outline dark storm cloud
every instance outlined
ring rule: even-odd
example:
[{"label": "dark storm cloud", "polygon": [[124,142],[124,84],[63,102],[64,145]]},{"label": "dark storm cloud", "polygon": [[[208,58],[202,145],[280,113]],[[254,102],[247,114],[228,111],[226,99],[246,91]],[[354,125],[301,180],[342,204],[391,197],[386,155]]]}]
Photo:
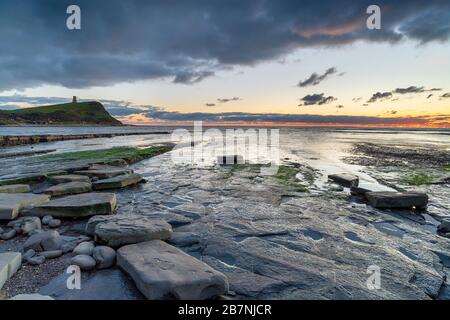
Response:
[{"label": "dark storm cloud", "polygon": [[299,100],[303,102],[298,106],[303,106],[320,105],[327,104],[336,100],[338,99],[332,96],[326,96],[322,93],[320,94],[315,94],[307,95]]},{"label": "dark storm cloud", "polygon": [[263,61],[279,59],[298,48],[349,44],[359,40],[374,42],[397,42],[407,37],[420,43],[448,40],[450,33],[450,2],[439,0],[410,0],[407,5],[399,1],[381,0],[377,3],[382,9],[382,30],[368,30],[365,24],[367,17],[366,10],[373,0],[277,1],[256,0],[252,1],[229,0],[169,1],[120,0],[100,1],[77,0],[76,4],[81,7],[82,19],[82,31],[68,31],[65,26],[67,1],[53,0],[19,0],[0,2],[0,90],[34,87],[46,84],[78,88],[113,85],[117,83],[159,78],[167,78],[176,83],[195,84],[221,70],[240,65],[250,66]]},{"label": "dark storm cloud", "polygon": [[305,80],[298,83],[298,86],[301,87],[313,86],[317,85],[323,81],[329,76],[333,74],[337,73],[337,69],[334,67],[327,69],[324,74],[320,75],[316,73],[311,74],[311,76]]},{"label": "dark storm cloud", "polygon": [[[393,124],[415,124],[426,125],[434,121],[434,117],[423,116],[413,117],[382,117],[360,116],[332,115],[289,114],[269,114],[247,113],[238,112],[218,113],[189,113],[167,112],[159,108],[155,108],[145,114],[146,116],[155,120],[171,122],[203,121],[210,122],[243,122],[247,123],[256,122],[298,123],[323,124],[352,124],[375,125],[382,124],[386,125]],[[450,115],[441,115],[441,121],[450,121]],[[395,115],[395,109],[389,113]]]},{"label": "dark storm cloud", "polygon": [[371,98],[366,102],[371,103],[378,101],[392,98],[392,96],[393,96],[391,92],[378,92],[374,94],[373,94]]}]

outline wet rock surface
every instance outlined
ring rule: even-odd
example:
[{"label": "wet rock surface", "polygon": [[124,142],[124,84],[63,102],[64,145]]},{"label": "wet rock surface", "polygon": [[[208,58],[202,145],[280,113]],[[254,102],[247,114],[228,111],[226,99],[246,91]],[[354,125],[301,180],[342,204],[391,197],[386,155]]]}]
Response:
[{"label": "wet rock surface", "polygon": [[70,182],[66,183],[63,183],[55,185],[46,189],[45,193],[50,195],[53,196],[60,196],[76,194],[84,193],[89,192],[92,190],[92,186],[90,182]]},{"label": "wet rock surface", "polygon": [[0,193],[22,193],[30,191],[30,189],[29,185],[23,184],[15,184],[17,185],[12,185],[0,186]]},{"label": "wet rock surface", "polygon": [[29,215],[35,215],[40,216],[51,215],[54,217],[71,217],[75,218],[86,217],[95,215],[110,214],[114,213],[116,206],[116,196],[112,193],[94,193],[89,193],[69,196],[50,201],[44,204],[38,205],[33,208],[29,211]]},{"label": "wet rock surface", "polygon": [[[133,166],[133,170],[142,175],[149,182],[136,188],[117,191],[117,216],[146,216],[161,219],[171,224],[174,232],[169,242],[186,253],[225,275],[228,280],[233,299],[433,299],[450,297],[446,279],[450,273],[450,240],[437,234],[436,230],[448,213],[448,187],[440,186],[408,187],[406,191],[425,192],[429,194],[428,211],[418,212],[413,210],[379,209],[364,204],[362,198],[351,196],[347,189],[333,193],[328,191],[326,174],[310,185],[309,192],[298,192],[289,188],[270,176],[261,176],[258,172],[242,170],[229,174],[230,167],[176,165],[170,161],[170,155],[163,155],[157,158],[146,160]],[[47,260],[39,266],[25,265],[5,286],[8,297],[18,293],[37,292],[47,284],[64,283],[68,276],[61,267],[70,264],[71,254],[66,254],[58,258]],[[84,290],[59,293],[62,299],[80,298],[95,299],[95,294],[106,298],[138,299],[140,294],[132,295],[134,283],[118,269],[98,270],[98,265],[95,271],[83,272],[83,279],[91,279],[99,289]],[[382,283],[380,290],[370,290],[367,285],[369,266],[380,267]],[[20,278],[38,272],[50,274],[29,287],[16,285]],[[24,239],[16,237],[0,245],[0,250],[20,250]],[[394,179],[383,171],[368,168],[366,172],[380,181]],[[84,227],[62,227],[68,233]],[[58,293],[59,287],[53,286],[46,294]],[[361,187],[366,181],[363,173],[359,174]],[[103,275],[114,270],[118,276]],[[439,228],[446,236],[446,226]],[[95,234],[95,226],[90,233]]]},{"label": "wet rock surface", "polygon": [[143,177],[137,174],[125,174],[127,175],[122,175],[107,179],[100,180],[93,182],[93,186],[94,190],[100,190],[117,189],[135,185],[139,183],[143,180]]},{"label": "wet rock surface", "polygon": [[41,195],[22,193],[0,193],[0,220],[11,220],[16,218],[22,210],[29,206],[34,205],[40,204],[49,200],[49,196],[45,195]]},{"label": "wet rock surface", "polygon": [[94,233],[96,242],[104,244],[116,248],[120,247],[127,244],[131,244],[153,240],[165,240],[170,239],[172,232],[172,227],[167,222],[142,216],[135,215],[118,218],[113,217],[104,222],[101,222],[96,225]]},{"label": "wet rock surface", "polygon": [[147,242],[125,246],[118,250],[117,262],[120,268],[126,272],[134,281],[139,290],[149,299],[171,299],[196,300],[213,298],[228,292],[228,283],[226,277],[213,269],[206,264],[184,253],[180,250],[160,240],[155,240]]}]

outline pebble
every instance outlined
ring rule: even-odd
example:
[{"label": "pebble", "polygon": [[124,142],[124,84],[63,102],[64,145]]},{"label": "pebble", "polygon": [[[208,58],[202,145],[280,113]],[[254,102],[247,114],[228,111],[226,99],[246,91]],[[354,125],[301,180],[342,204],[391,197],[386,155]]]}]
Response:
[{"label": "pebble", "polygon": [[30,258],[34,257],[36,253],[36,251],[32,249],[30,249],[26,251],[22,256],[22,260],[23,262],[27,262]]},{"label": "pebble", "polygon": [[39,265],[45,262],[46,258],[44,256],[38,255],[28,259],[27,262],[28,264],[33,265]]},{"label": "pebble", "polygon": [[106,246],[98,246],[94,248],[93,253],[93,257],[96,261],[98,270],[99,269],[105,269],[114,266],[116,259],[116,254],[115,250],[110,247]]},{"label": "pebble", "polygon": [[40,255],[45,257],[47,259],[52,259],[60,257],[63,253],[62,250],[54,250],[50,251],[45,251],[40,253]]},{"label": "pebble", "polygon": [[77,255],[71,259],[71,264],[73,264],[79,266],[81,270],[85,270],[86,271],[94,269],[96,265],[96,261],[91,256],[85,255]]},{"label": "pebble", "polygon": [[56,228],[60,226],[61,224],[61,220],[59,219],[52,219],[48,224],[48,226],[52,228]]},{"label": "pebble", "polygon": [[0,236],[0,239],[5,240],[9,240],[16,236],[17,233],[15,229],[11,229],[10,231],[2,233]]},{"label": "pebble", "polygon": [[51,215],[47,215],[43,217],[42,220],[42,224],[47,225],[49,224],[52,219],[53,221],[53,217]]},{"label": "pebble", "polygon": [[61,249],[64,254],[70,252],[72,252],[76,246],[77,244],[75,242],[71,241],[72,242],[67,242],[62,245]]},{"label": "pebble", "polygon": [[76,246],[73,251],[74,254],[79,255],[86,255],[91,256],[93,252],[95,246],[93,242],[82,242]]}]

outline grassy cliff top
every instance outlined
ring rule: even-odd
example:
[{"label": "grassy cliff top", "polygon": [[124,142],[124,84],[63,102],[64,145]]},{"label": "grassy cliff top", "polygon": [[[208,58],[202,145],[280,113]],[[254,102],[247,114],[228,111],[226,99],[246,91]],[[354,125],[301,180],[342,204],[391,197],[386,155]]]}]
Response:
[{"label": "grassy cliff top", "polygon": [[109,114],[101,103],[92,101],[92,102],[69,103],[13,110],[0,110],[0,125],[93,125],[116,126],[122,125],[123,124]]}]

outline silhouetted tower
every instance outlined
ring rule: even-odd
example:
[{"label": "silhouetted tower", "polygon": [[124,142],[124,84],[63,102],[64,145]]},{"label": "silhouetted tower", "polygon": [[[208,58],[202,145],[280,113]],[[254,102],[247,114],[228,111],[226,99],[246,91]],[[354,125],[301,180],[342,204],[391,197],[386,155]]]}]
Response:
[{"label": "silhouetted tower", "polygon": [[77,103],[77,97],[75,96],[73,96],[72,103]]}]

